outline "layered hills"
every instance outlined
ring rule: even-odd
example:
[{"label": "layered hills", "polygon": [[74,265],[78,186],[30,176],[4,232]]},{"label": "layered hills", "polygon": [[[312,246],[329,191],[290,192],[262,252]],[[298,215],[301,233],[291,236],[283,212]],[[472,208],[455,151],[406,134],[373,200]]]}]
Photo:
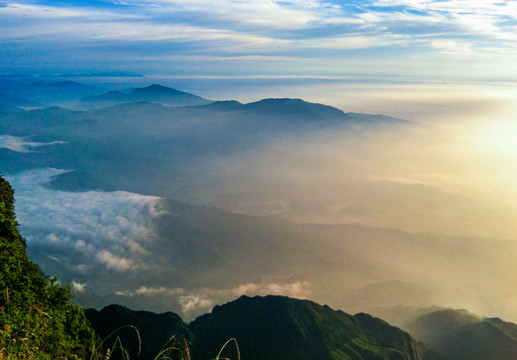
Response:
[{"label": "layered hills", "polygon": [[[353,316],[307,300],[299,300],[280,296],[250,297],[245,296],[224,305],[217,306],[209,313],[199,317],[188,325],[182,322],[172,313],[155,314],[141,311],[132,311],[124,307],[112,305],[100,311],[88,310],[86,314],[92,325],[99,334],[107,336],[114,330],[128,324],[134,324],[141,330],[143,347],[140,359],[153,359],[152,354],[157,354],[170,337],[180,335],[190,342],[190,351],[193,359],[198,360],[214,358],[229,339],[236,339],[242,358],[251,359],[289,359],[298,360],[319,358],[323,360],[360,359],[420,360],[425,352],[424,348],[418,344],[405,332],[367,314],[358,314]],[[133,345],[131,350],[135,352],[135,334],[130,331],[118,333],[122,341]],[[220,355],[232,359],[237,358],[235,344],[231,343]]]},{"label": "layered hills", "polygon": [[[142,349],[140,359],[152,359],[154,354],[158,354],[171,339],[182,345],[186,340],[193,360],[214,358],[218,353],[222,357],[235,359],[239,350],[242,357],[248,359],[372,359],[475,360],[510,360],[516,358],[517,325],[497,318],[482,318],[463,310],[444,309],[440,310],[422,309],[417,312],[430,312],[419,316],[403,326],[404,331],[368,314],[360,313],[353,316],[310,301],[278,296],[243,296],[224,305],[216,305],[211,312],[198,317],[188,325],[172,312],[157,314],[145,311],[134,311],[119,305],[111,305],[99,311],[90,309],[85,312],[96,331],[104,338],[115,332],[127,346],[131,353],[136,353],[138,349],[134,330],[125,326],[134,324],[140,331]],[[114,342],[112,337],[106,344]]]},{"label": "layered hills", "polygon": [[[158,85],[153,85],[146,88],[135,88],[124,101],[114,101],[114,105],[91,111],[74,111],[54,106],[46,108],[25,111],[6,106],[0,108],[0,135],[27,137],[33,142],[48,143],[58,141],[63,145],[46,147],[44,151],[28,151],[22,154],[0,148],[2,159],[0,164],[6,173],[18,172],[35,166],[74,170],[88,178],[88,183],[91,187],[107,190],[123,190],[152,195],[178,197],[178,189],[194,185],[192,178],[201,183],[207,182],[200,173],[218,157],[226,157],[257,150],[276,142],[306,136],[313,136],[322,131],[342,131],[347,128],[351,130],[358,127],[405,124],[405,122],[385,116],[347,113],[333,107],[311,103],[298,99],[267,99],[247,104],[241,104],[237,102],[214,103],[191,94]],[[77,185],[70,181],[62,181],[62,189],[78,189]],[[177,101],[177,105],[197,105],[168,107],[166,99]],[[127,96],[110,93],[104,97]],[[198,189],[193,188],[187,193],[196,193]],[[78,182],[85,182],[77,177]]]},{"label": "layered hills", "polygon": [[127,93],[119,91],[109,91],[106,93],[98,95],[93,95],[82,98],[79,102],[79,107],[86,109],[90,109],[99,108],[122,103],[141,102],[152,102],[170,106],[193,106],[211,103],[211,101],[198,96],[175,89],[156,84],[147,87],[134,89]]}]

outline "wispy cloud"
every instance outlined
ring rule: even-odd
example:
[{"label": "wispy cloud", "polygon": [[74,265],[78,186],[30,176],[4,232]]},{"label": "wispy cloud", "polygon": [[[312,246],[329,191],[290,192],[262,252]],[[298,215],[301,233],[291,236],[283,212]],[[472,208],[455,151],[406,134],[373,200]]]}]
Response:
[{"label": "wispy cloud", "polygon": [[20,137],[8,135],[0,135],[0,148],[8,149],[16,152],[23,153],[34,152],[33,148],[36,148],[61,144],[67,143],[63,141],[54,141],[46,143],[29,141],[30,137]]},{"label": "wispy cloud", "polygon": [[[88,58],[91,67],[97,63],[79,50],[80,46],[87,46],[89,53],[102,52],[103,68],[111,57],[114,66],[120,55],[125,59],[148,58],[131,64],[136,68],[143,67],[166,70],[171,67],[166,61],[152,60],[153,56],[162,56],[168,54],[191,56],[188,60],[174,60],[174,69],[188,74],[200,73],[214,75],[223,72],[253,73],[244,62],[234,64],[229,70],[202,60],[198,56],[220,56],[224,55],[294,57],[294,62],[309,58],[324,58],[311,66],[312,72],[328,72],[328,62],[337,76],[355,62],[367,58],[372,62],[365,70],[384,67],[383,57],[395,57],[398,63],[410,65],[416,55],[441,63],[465,62],[462,72],[475,77],[478,64],[470,65],[472,57],[488,66],[487,70],[499,76],[498,71],[489,67],[496,55],[501,62],[512,63],[515,56],[517,6],[511,1],[466,1],[460,0],[438,1],[383,0],[367,2],[354,2],[345,4],[329,1],[222,0],[215,6],[207,0],[132,0],[124,2],[110,2],[94,3],[88,8],[72,2],[65,6],[58,6],[44,1],[36,2],[15,1],[0,7],[4,30],[0,35],[0,41],[8,45],[23,44],[40,56],[45,56],[47,50],[55,53],[56,46],[73,47],[77,52],[73,66],[78,68]],[[266,61],[256,68],[273,74],[294,72],[288,64],[272,67]],[[20,51],[18,64],[35,61]],[[404,76],[407,66],[400,66],[395,72]],[[296,67],[295,72],[303,75],[309,70]],[[333,68],[332,61],[341,61],[341,67]],[[19,46],[9,50],[17,54]],[[390,67],[383,72],[394,72]],[[431,74],[438,70],[430,69]]]},{"label": "wispy cloud", "polygon": [[240,25],[281,29],[298,29],[311,28],[316,24],[320,25],[326,23],[328,18],[338,18],[342,13],[339,7],[323,1],[285,1],[263,0],[256,1],[238,0],[224,0],[218,2],[217,7],[213,7],[213,2],[206,0],[185,1],[181,0],[152,0],[148,1],[141,1],[140,4],[154,5],[160,11],[183,12],[187,14],[196,14],[201,22],[211,22],[215,21],[233,26]]}]

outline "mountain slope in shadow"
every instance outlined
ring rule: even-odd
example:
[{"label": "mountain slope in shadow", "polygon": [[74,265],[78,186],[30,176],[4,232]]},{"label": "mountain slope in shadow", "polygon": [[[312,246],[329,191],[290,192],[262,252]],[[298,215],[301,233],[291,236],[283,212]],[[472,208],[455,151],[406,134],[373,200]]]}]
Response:
[{"label": "mountain slope in shadow", "polygon": [[462,310],[446,309],[419,316],[404,328],[418,340],[423,342],[427,347],[444,355],[447,360],[509,360],[517,358],[517,325],[494,318],[481,318]]}]

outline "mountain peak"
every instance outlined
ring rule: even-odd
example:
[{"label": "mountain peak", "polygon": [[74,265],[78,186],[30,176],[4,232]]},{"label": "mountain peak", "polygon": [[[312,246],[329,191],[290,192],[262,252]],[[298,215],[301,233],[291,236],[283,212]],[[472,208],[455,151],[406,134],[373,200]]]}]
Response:
[{"label": "mountain peak", "polygon": [[239,102],[235,100],[229,100],[225,101],[215,101],[209,104],[205,105],[202,106],[207,109],[214,110],[228,111],[241,109],[243,105]]},{"label": "mountain peak", "polygon": [[407,333],[380,320],[364,314],[353,316],[310,301],[270,295],[265,297],[257,296],[253,297],[243,296],[232,302],[214,308],[212,312],[199,317],[189,325],[200,347],[198,356],[208,358],[213,355],[224,341],[232,337],[238,339],[241,352],[249,359],[337,359],[333,354],[341,354],[340,358],[357,358],[357,354],[361,354],[361,358],[420,360],[420,354],[416,344]]},{"label": "mountain peak", "polygon": [[150,94],[148,93],[157,94],[169,94],[173,93],[180,94],[187,94],[183,92],[176,89],[157,84],[153,84],[149,86],[141,88],[136,88],[131,92],[134,94]]},{"label": "mountain peak", "polygon": [[122,103],[150,102],[170,106],[190,106],[205,105],[211,103],[211,101],[189,93],[157,84],[154,84],[149,86],[140,88],[135,88],[128,94],[117,91],[109,91],[101,95],[89,96],[81,99],[81,106],[88,109],[105,107]]}]

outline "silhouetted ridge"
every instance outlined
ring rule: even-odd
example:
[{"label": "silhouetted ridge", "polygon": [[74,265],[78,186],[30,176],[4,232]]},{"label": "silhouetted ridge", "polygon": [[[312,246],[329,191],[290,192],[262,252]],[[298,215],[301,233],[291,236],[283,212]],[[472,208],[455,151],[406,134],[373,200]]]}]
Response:
[{"label": "silhouetted ridge", "polygon": [[116,90],[114,91],[108,91],[107,93],[100,95],[95,95],[86,97],[81,100],[81,101],[85,102],[92,101],[126,101],[128,96],[128,95]]},{"label": "silhouetted ridge", "polygon": [[224,111],[240,110],[242,109],[244,105],[239,102],[235,100],[229,100],[227,101],[216,101],[212,103],[205,105],[202,106],[202,108],[206,109]]},{"label": "silhouetted ridge", "polygon": [[211,101],[195,95],[175,89],[156,84],[154,84],[147,87],[133,89],[129,94],[117,91],[110,91],[104,94],[85,97],[80,100],[80,105],[87,108],[97,107],[98,108],[122,103],[137,102],[153,102],[173,106],[191,106],[204,105],[212,102]]},{"label": "silhouetted ridge", "polygon": [[194,348],[196,359],[214,358],[223,342],[232,337],[237,339],[242,354],[248,359],[281,359],[285,360],[324,359],[421,359],[421,350],[408,334],[397,328],[391,326],[383,321],[364,314],[353,316],[307,300],[298,300],[280,296],[250,297],[243,296],[237,300],[221,306],[214,307],[212,313],[201,316],[191,323],[190,327],[196,339]]},{"label": "silhouetted ridge", "polygon": [[245,110],[262,113],[267,113],[291,116],[296,116],[305,119],[311,119],[315,120],[326,119],[339,118],[344,116],[344,113],[340,110],[330,106],[314,103],[307,102],[300,99],[295,99],[283,98],[281,99],[264,99],[257,102],[250,103],[245,105]]},{"label": "silhouetted ridge", "polygon": [[137,88],[132,91],[132,94],[169,94],[182,95],[195,96],[193,95],[176,89],[163,86],[158,84],[154,84],[147,87],[141,88]]},{"label": "silhouetted ridge", "polygon": [[512,360],[517,358],[517,325],[497,319],[483,319],[464,311],[448,309],[420,316],[408,325],[408,331],[418,340],[423,342],[428,348],[443,354],[447,360]]},{"label": "silhouetted ridge", "polygon": [[[141,353],[138,358],[142,360],[153,360],[162,348],[173,335],[185,337],[189,342],[193,340],[187,324],[175,313],[169,312],[158,314],[146,311],[137,311],[131,310],[124,306],[118,305],[110,305],[99,311],[92,309],[86,310],[86,316],[92,326],[102,339],[105,339],[106,345],[109,346],[115,341],[116,336],[120,337],[123,344],[129,352],[132,359],[138,352],[138,338],[134,329],[125,326],[129,325],[134,326],[138,329],[141,337]],[[112,332],[123,327],[125,327],[116,333],[114,338],[106,339]]]},{"label": "silhouetted ridge", "polygon": [[352,113],[345,113],[341,110],[331,106],[315,103],[308,102],[301,99],[283,98],[278,99],[265,99],[255,102],[244,104],[234,101],[218,101],[201,107],[208,110],[226,111],[239,111],[262,121],[267,120],[271,120],[277,122],[282,122],[298,123],[302,121],[307,123],[312,122],[332,121],[361,123],[367,124],[386,123],[409,123],[405,121],[382,115],[375,115]]}]

